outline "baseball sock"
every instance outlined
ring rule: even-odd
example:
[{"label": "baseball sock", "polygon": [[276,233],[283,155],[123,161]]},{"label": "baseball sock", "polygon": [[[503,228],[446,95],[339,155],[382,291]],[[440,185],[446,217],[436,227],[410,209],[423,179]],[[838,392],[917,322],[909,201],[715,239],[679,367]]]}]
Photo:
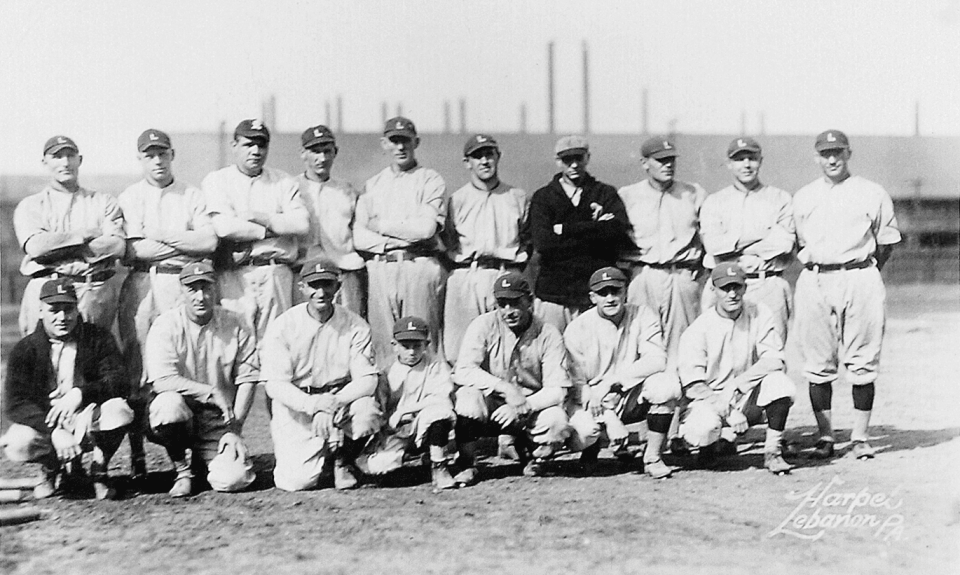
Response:
[{"label": "baseball sock", "polygon": [[856,410],[865,411],[871,411],[873,406],[875,394],[875,386],[873,382],[865,385],[853,385],[852,388],[853,403]]},{"label": "baseball sock", "polygon": [[791,400],[788,398],[781,398],[772,402],[765,407],[769,429],[781,432],[785,429],[786,422],[789,412]]},{"label": "baseball sock", "polygon": [[867,441],[869,438],[868,430],[875,394],[875,386],[873,382],[865,385],[853,385],[852,390],[854,409],[854,420],[851,433],[851,441]]},{"label": "baseball sock", "polygon": [[832,400],[832,382],[828,382],[818,384],[810,383],[809,388],[809,392],[811,403],[815,417],[817,421],[819,433],[822,440],[833,441],[832,414],[831,408]]},{"label": "baseball sock", "polygon": [[648,414],[646,419],[649,430],[647,436],[647,443],[644,454],[643,460],[648,463],[660,460],[663,447],[667,434],[671,427],[671,421],[675,414]]},{"label": "baseball sock", "polygon": [[765,453],[780,453],[781,450],[780,445],[783,435],[783,430],[777,430],[772,427],[768,427],[765,438],[764,447]]}]

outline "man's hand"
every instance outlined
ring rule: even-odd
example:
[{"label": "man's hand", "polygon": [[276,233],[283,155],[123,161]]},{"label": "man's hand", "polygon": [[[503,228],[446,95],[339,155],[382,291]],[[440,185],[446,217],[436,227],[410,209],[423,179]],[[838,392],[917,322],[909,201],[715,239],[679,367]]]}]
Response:
[{"label": "man's hand", "polygon": [[61,428],[57,428],[52,432],[51,439],[53,445],[59,459],[63,461],[68,461],[76,457],[82,453],[79,445],[73,435],[67,431]]},{"label": "man's hand", "polygon": [[726,419],[727,423],[736,434],[741,434],[747,431],[748,427],[749,427],[748,422],[744,414],[738,409],[732,408]]},{"label": "man's hand", "polygon": [[247,215],[247,221],[257,224],[269,229],[271,221],[270,220],[270,215],[264,212],[251,211]]},{"label": "man's hand", "polygon": [[413,421],[414,415],[410,413],[406,412],[397,411],[389,417],[388,422],[389,427],[393,429],[398,429],[402,425]]},{"label": "man's hand", "polygon": [[503,393],[506,403],[514,409],[519,416],[527,413],[530,411],[530,407],[523,393],[514,384],[506,384]]},{"label": "man's hand", "polygon": [[592,215],[593,222],[594,221],[600,222],[612,220],[615,216],[611,213],[603,213],[603,206],[598,203],[594,202],[590,204]]},{"label": "man's hand", "polygon": [[315,437],[328,438],[334,426],[334,414],[323,411],[318,411],[313,415],[312,424],[312,430]]},{"label": "man's hand", "polygon": [[331,393],[322,393],[322,394],[311,396],[310,413],[312,415],[321,412],[333,415],[342,405],[342,403],[337,396]]},{"label": "man's hand", "polygon": [[91,227],[83,230],[84,241],[87,242],[99,237],[102,235],[102,230],[98,227]]},{"label": "man's hand", "polygon": [[561,223],[559,224],[555,224],[553,227],[553,232],[557,235],[562,235],[563,228],[563,224]]},{"label": "man's hand", "polygon": [[505,428],[518,421],[519,417],[518,410],[509,404],[504,404],[495,410],[491,416],[491,417],[501,428]]},{"label": "man's hand", "polygon": [[218,386],[213,386],[211,394],[211,402],[221,410],[224,422],[228,425],[235,423],[235,416],[232,405],[228,400],[223,391]]},{"label": "man's hand", "polygon": [[[57,427],[63,424],[67,425],[71,424],[76,416],[82,402],[82,391],[78,388],[73,388],[60,398],[51,400],[51,408],[45,418],[45,422],[48,427]],[[50,394],[54,395],[56,391]]]},{"label": "man's hand", "polygon": [[218,447],[218,453],[222,454],[231,449],[236,455],[237,460],[245,461],[248,457],[248,453],[247,449],[243,443],[241,437],[237,434],[232,432],[228,432],[221,437]]}]

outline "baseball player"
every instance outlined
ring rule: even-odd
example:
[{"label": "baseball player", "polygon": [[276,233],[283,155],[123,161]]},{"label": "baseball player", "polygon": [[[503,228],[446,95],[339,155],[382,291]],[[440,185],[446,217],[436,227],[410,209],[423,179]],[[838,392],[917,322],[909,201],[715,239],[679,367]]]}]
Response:
[{"label": "baseball player", "polygon": [[566,367],[566,355],[561,334],[554,326],[534,317],[532,296],[527,280],[519,272],[509,272],[496,279],[493,290],[498,309],[478,316],[467,329],[453,375],[456,386],[455,407],[458,418],[456,435],[460,444],[460,472],[455,478],[458,484],[469,485],[477,480],[475,457],[478,437],[507,433],[516,436],[521,457],[528,460],[523,471],[528,476],[542,475],[544,463],[553,456],[569,435],[568,420],[563,404],[571,384]]},{"label": "baseball player", "polygon": [[314,260],[305,264],[300,273],[300,288],[307,300],[282,314],[269,327],[261,349],[261,377],[266,383],[267,394],[273,399],[273,411],[270,425],[276,459],[274,478],[276,487],[289,491],[305,490],[316,486],[333,461],[334,486],[338,489],[349,489],[358,485],[354,463],[366,442],[381,426],[381,414],[374,396],[377,385],[377,371],[374,361],[370,328],[358,315],[333,302],[339,286],[340,270],[328,261]]},{"label": "baseball player", "polygon": [[[727,166],[734,177],[734,183],[707,197],[700,210],[700,235],[705,249],[704,266],[709,269],[715,268],[718,262],[737,262],[745,272],[747,279],[746,301],[752,303],[763,302],[774,315],[781,340],[786,341],[788,320],[791,314],[792,296],[789,284],[781,275],[792,260],[796,239],[791,196],[784,190],[761,183],[759,175],[763,159],[760,144],[750,136],[732,140],[727,149]],[[709,283],[703,290],[701,309],[711,309],[717,295]]]},{"label": "baseball player", "polygon": [[65,136],[54,136],[45,142],[42,163],[51,175],[51,180],[39,193],[29,196],[20,202],[14,212],[14,227],[19,244],[26,254],[20,267],[21,274],[31,277],[22,296],[19,323],[21,336],[30,333],[37,325],[40,307],[38,297],[41,287],[48,279],[66,277],[74,281],[81,317],[110,331],[116,318],[118,287],[117,280],[112,279],[116,272],[116,263],[125,250],[122,213],[115,199],[110,195],[85,189],[79,184],[78,175],[83,159],[74,140]]},{"label": "baseball player", "polygon": [[[150,327],[158,315],[177,306],[182,299],[178,274],[187,263],[211,256],[216,248],[218,240],[208,217],[202,192],[197,188],[175,180],[171,165],[175,155],[169,135],[159,130],[147,129],[137,139],[138,158],[143,171],[143,179],[125,189],[117,199],[122,212],[127,246],[124,262],[131,269],[120,290],[118,320],[121,347],[132,387],[128,400],[141,420],[145,412],[148,390],[144,389],[143,350]],[[134,480],[145,478],[146,470],[142,437],[139,432],[143,425],[133,425],[130,434],[132,467]]]},{"label": "baseball player", "polygon": [[591,274],[599,268],[615,264],[619,250],[626,239],[627,215],[614,187],[600,182],[587,172],[590,156],[588,141],[579,135],[561,137],[555,145],[556,164],[560,170],[548,184],[534,193],[529,212],[528,229],[534,248],[540,255],[540,267],[535,286],[537,316],[562,331],[572,319],[590,307],[588,280]]},{"label": "baseball player", "polygon": [[[306,129],[301,136],[301,149],[300,156],[304,164],[304,171],[298,178],[301,194],[310,218],[310,233],[301,241],[299,263],[322,257],[334,262],[342,271],[338,303],[362,317],[366,317],[366,273],[363,260],[354,248],[353,229],[358,193],[348,182],[331,177],[331,170],[339,150],[334,135],[327,126],[317,125]],[[300,290],[294,290],[294,302],[302,303]]]},{"label": "baseball player", "polygon": [[440,339],[445,281],[444,272],[438,258],[441,252],[440,233],[446,218],[445,183],[439,173],[418,164],[415,153],[420,141],[414,123],[405,117],[395,117],[385,123],[381,145],[390,158],[391,164],[366,182],[365,189],[358,202],[354,232],[355,247],[365,255],[369,282],[368,315],[373,334],[375,354],[380,367],[386,369],[393,360],[390,331],[395,321],[406,314],[421,317],[431,326],[430,351],[436,354]]},{"label": "baseball player", "polygon": [[35,330],[15,344],[9,359],[2,397],[3,417],[12,424],[0,440],[8,459],[20,462],[38,462],[42,465],[43,478],[33,491],[37,499],[53,496],[57,491],[77,487],[76,481],[82,473],[81,461],[82,453],[92,451],[91,474],[96,499],[114,499],[116,494],[108,479],[108,464],[133,420],[133,413],[123,398],[128,392],[121,355],[112,335],[101,327],[81,320],[78,308],[78,297],[72,280],[66,277],[45,281],[39,292],[39,320]]},{"label": "baseball player", "polygon": [[155,321],[146,342],[146,369],[148,380],[155,395],[149,403],[150,438],[165,447],[175,467],[176,477],[169,494],[174,498],[191,496],[194,487],[191,460],[186,456],[189,448],[196,466],[206,471],[207,482],[216,491],[240,491],[256,479],[241,436],[242,427],[251,407],[259,374],[256,338],[241,316],[217,305],[214,268],[206,262],[187,263],[178,274],[182,303],[160,315]]},{"label": "baseball player", "polygon": [[[681,419],[680,434],[687,443],[700,449],[698,459],[705,468],[715,466],[719,455],[736,453],[735,436],[766,419],[768,426],[764,448],[764,465],[773,474],[789,473],[791,466],[782,458],[782,440],[788,414],[795,395],[795,385],[785,372],[783,345],[778,329],[778,318],[763,304],[754,304],[745,300],[748,283],[746,272],[736,263],[720,262],[711,273],[711,282],[717,294],[713,307],[706,309],[689,327],[681,337],[678,369],[686,400]],[[734,442],[721,437],[723,429],[732,431]]]},{"label": "baseball player", "polygon": [[529,200],[525,192],[500,180],[498,170],[501,154],[497,141],[487,134],[474,134],[464,145],[463,162],[470,175],[470,182],[455,192],[449,199],[445,232],[448,254],[454,268],[447,280],[444,317],[444,352],[449,363],[455,364],[463,335],[470,323],[480,315],[494,310],[493,283],[498,276],[509,270],[522,271],[528,258],[526,241],[521,236],[521,227],[527,216]]},{"label": "baseball player", "polygon": [[262,338],[269,323],[292,305],[293,272],[290,267],[298,258],[299,238],[310,231],[309,214],[301,198],[297,180],[282,171],[265,167],[270,141],[270,131],[260,120],[242,120],[235,129],[232,147],[236,164],[210,173],[201,184],[215,231],[220,240],[216,264],[219,272],[218,282],[222,306],[241,313],[254,329],[258,340]]},{"label": "baseball player", "polygon": [[818,164],[824,176],[801,188],[794,196],[794,213],[799,247],[798,258],[804,266],[796,285],[796,328],[805,362],[803,370],[820,434],[813,456],[825,458],[833,457],[835,440],[831,418],[832,384],[837,378],[838,365],[841,361],[846,369],[846,380],[851,383],[855,416],[851,435],[854,455],[860,459],[873,458],[874,451],[868,442],[868,427],[873,405],[885,319],[885,291],[880,271],[901,238],[890,195],[879,185],[850,173],[849,162],[852,153],[847,136],[838,130],[828,130],[818,135],[815,144]]},{"label": "baseball player", "polygon": [[655,313],[644,306],[626,303],[627,277],[615,266],[598,269],[590,278],[590,297],[595,306],[575,319],[565,329],[564,339],[570,359],[575,393],[571,393],[571,402],[576,410],[570,417],[574,450],[582,450],[581,463],[588,474],[595,465],[603,435],[619,460],[629,460],[633,456],[627,449],[628,434],[625,425],[646,419],[648,427],[647,442],[643,459],[645,474],[658,479],[669,477],[673,470],[662,462],[661,454],[676,404],[681,395],[679,382],[674,374],[665,372],[666,356],[659,319]]},{"label": "baseball player", "polygon": [[447,465],[452,458],[453,445],[451,436],[456,420],[452,399],[453,387],[450,370],[446,362],[433,357],[428,350],[429,327],[424,320],[413,316],[398,319],[393,330],[393,345],[397,360],[381,380],[376,393],[385,424],[357,460],[357,467],[366,474],[383,474],[401,467],[404,455],[422,453],[426,446],[431,464],[432,484],[437,491],[457,487]]}]

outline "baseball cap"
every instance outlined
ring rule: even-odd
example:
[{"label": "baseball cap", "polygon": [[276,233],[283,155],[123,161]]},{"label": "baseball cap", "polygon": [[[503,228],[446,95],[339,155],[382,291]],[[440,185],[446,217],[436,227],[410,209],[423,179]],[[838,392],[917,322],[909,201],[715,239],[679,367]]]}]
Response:
[{"label": "baseball cap", "polygon": [[269,142],[270,138],[270,132],[262,120],[256,119],[247,119],[240,122],[234,130],[234,139],[241,137],[245,137],[251,139],[262,139]]},{"label": "baseball cap", "polygon": [[738,153],[744,151],[756,153],[761,153],[761,146],[756,140],[750,137],[741,137],[733,140],[730,143],[727,150],[727,157],[731,158]]},{"label": "baseball cap", "polygon": [[557,157],[562,157],[568,155],[585,153],[589,151],[589,143],[585,137],[577,135],[569,135],[560,138],[555,145],[555,153]]},{"label": "baseball cap", "polygon": [[507,272],[496,279],[493,290],[495,298],[506,298],[513,299],[521,297],[525,295],[530,295],[530,289],[529,284],[524,276],[518,272]]},{"label": "baseball cap", "polygon": [[498,142],[490,136],[485,134],[474,134],[465,144],[463,153],[465,157],[480,149],[487,148],[493,148],[499,150]]},{"label": "baseball cap", "polygon": [[66,136],[58,135],[48,139],[44,145],[43,151],[44,155],[53,154],[60,150],[67,148],[73,149],[75,151],[79,151],[78,147],[72,139]]},{"label": "baseball cap", "polygon": [[394,325],[393,331],[394,339],[398,341],[413,340],[417,340],[424,341],[429,339],[429,328],[427,324],[423,319],[413,316],[406,316],[398,320]]},{"label": "baseball cap", "polygon": [[415,138],[417,134],[416,128],[413,122],[406,117],[398,116],[385,121],[383,133],[385,137],[398,136],[402,136],[410,138]]},{"label": "baseball cap", "polygon": [[590,290],[595,292],[605,287],[612,286],[621,288],[626,285],[627,279],[624,273],[616,267],[605,267],[595,271],[591,276],[589,280],[589,284]]},{"label": "baseball cap", "polygon": [[189,285],[196,282],[200,282],[215,283],[214,268],[208,263],[200,261],[187,264],[181,270],[179,274],[179,282],[184,285]]},{"label": "baseball cap", "polygon": [[305,263],[300,273],[300,278],[303,282],[308,284],[311,282],[321,280],[338,280],[341,272],[340,268],[328,260],[322,259],[315,259]]},{"label": "baseball cap", "polygon": [[74,286],[73,281],[68,278],[58,278],[47,281],[42,285],[40,293],[40,300],[47,303],[77,303],[78,300]]},{"label": "baseball cap", "polygon": [[139,137],[137,141],[137,148],[139,152],[143,152],[152,147],[157,147],[169,150],[172,146],[169,135],[159,130],[149,129],[143,132]]},{"label": "baseball cap", "polygon": [[676,157],[679,155],[675,144],[670,138],[658,136],[650,138],[644,142],[641,147],[641,153],[642,157],[647,158],[660,159],[670,157]]},{"label": "baseball cap", "polygon": [[316,145],[327,143],[335,143],[335,137],[331,130],[326,126],[322,125],[319,125],[305,129],[301,136],[301,143],[303,148],[309,148]]},{"label": "baseball cap", "polygon": [[849,142],[847,136],[842,132],[838,130],[827,130],[818,135],[816,139],[815,148],[818,152],[831,149],[849,149]]},{"label": "baseball cap", "polygon": [[717,265],[711,274],[711,280],[714,286],[718,288],[723,288],[731,284],[746,285],[746,274],[738,264],[729,262],[722,262]]}]

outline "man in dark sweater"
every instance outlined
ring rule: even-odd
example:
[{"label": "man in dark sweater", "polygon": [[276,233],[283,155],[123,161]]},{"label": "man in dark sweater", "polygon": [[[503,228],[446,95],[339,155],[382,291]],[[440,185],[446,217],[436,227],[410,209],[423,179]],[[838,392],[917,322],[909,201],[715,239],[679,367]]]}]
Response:
[{"label": "man in dark sweater", "polygon": [[43,479],[33,492],[36,498],[50,497],[57,491],[57,477],[64,467],[72,478],[82,474],[81,457],[83,452],[92,452],[91,473],[95,494],[98,499],[113,499],[116,492],[108,485],[107,472],[109,460],[116,451],[133,418],[133,412],[123,398],[128,389],[122,358],[113,336],[104,329],[81,320],[77,307],[77,296],[72,281],[66,277],[47,281],[40,289],[40,320],[37,329],[17,343],[11,353],[2,392],[3,417],[12,424],[0,440],[0,444],[9,460],[20,462],[37,462],[42,465]]},{"label": "man in dark sweater", "polygon": [[555,146],[556,161],[560,171],[550,183],[535,192],[532,199],[526,228],[534,248],[540,255],[540,270],[535,284],[536,314],[545,322],[554,325],[562,332],[571,320],[590,307],[588,279],[596,269],[615,264],[621,247],[625,241],[628,222],[624,204],[613,187],[598,181],[586,171],[590,156],[588,142],[583,136],[562,137]]}]

